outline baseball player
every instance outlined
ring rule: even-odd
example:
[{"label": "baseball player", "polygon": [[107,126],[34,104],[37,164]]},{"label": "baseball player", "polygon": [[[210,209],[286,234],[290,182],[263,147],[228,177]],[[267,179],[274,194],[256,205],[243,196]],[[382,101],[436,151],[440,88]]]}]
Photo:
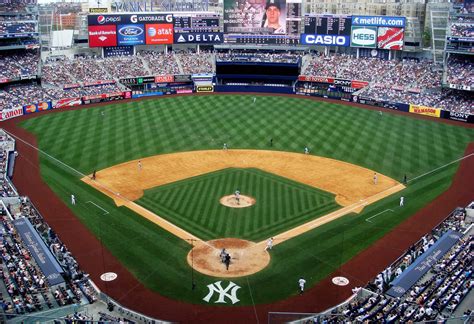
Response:
[{"label": "baseball player", "polygon": [[234,194],[235,198],[237,202],[237,204],[240,204],[240,193],[239,189],[237,189]]},{"label": "baseball player", "polygon": [[226,267],[226,270],[230,269],[229,268],[230,263],[231,259],[231,257],[229,253],[226,253],[224,262]]},{"label": "baseball player", "polygon": [[94,170],[92,176],[92,180],[95,180],[96,178],[96,170]]},{"label": "baseball player", "polygon": [[140,172],[142,169],[142,163],[140,159],[138,162],[138,168]]},{"label": "baseball player", "polygon": [[376,173],[374,173],[373,179],[374,185],[376,185],[378,181],[378,177]]},{"label": "baseball player", "polygon": [[306,145],[304,149],[304,154],[309,154],[309,149]]},{"label": "baseball player", "polygon": [[223,145],[223,150],[225,150],[225,152],[228,148],[227,144],[225,142]]},{"label": "baseball player", "polygon": [[402,207],[404,206],[404,198],[402,195],[400,198],[399,206]]},{"label": "baseball player", "polygon": [[266,246],[265,251],[270,250],[272,249],[273,245],[273,239],[274,241],[273,236],[271,239],[270,237],[267,241],[267,242]]},{"label": "baseball player", "polygon": [[76,200],[74,194],[71,194],[71,204],[74,205],[76,204]]},{"label": "baseball player", "polygon": [[300,294],[302,294],[304,290],[304,288],[306,281],[302,276],[298,281],[299,288],[300,290]]},{"label": "baseball player", "polygon": [[383,115],[382,111],[379,111],[379,115],[382,116]]},{"label": "baseball player", "polygon": [[256,97],[253,97],[253,104],[257,103],[256,102]]}]

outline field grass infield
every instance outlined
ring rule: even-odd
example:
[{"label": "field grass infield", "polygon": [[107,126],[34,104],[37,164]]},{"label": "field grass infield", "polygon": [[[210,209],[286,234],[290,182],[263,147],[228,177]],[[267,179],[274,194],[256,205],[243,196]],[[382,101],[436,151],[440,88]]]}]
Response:
[{"label": "field grass infield", "polygon": [[[406,173],[409,180],[426,173],[461,157],[467,144],[474,140],[474,130],[385,112],[381,117],[378,112],[302,98],[259,96],[253,105],[253,95],[213,95],[203,96],[171,97],[122,103],[45,115],[23,121],[20,125],[37,136],[40,149],[84,174],[128,161],[158,154],[198,150],[221,149],[224,142],[231,148],[276,150],[302,153],[304,147],[308,145],[312,154],[344,161],[371,169],[400,181]],[[240,287],[237,306],[275,301],[297,294],[297,280],[301,275],[306,278],[309,288],[359,252],[367,248],[397,225],[434,199],[448,187],[459,164],[455,163],[410,182],[406,189],[369,206],[361,214],[351,214],[278,245],[271,253],[271,264],[262,271],[247,277],[232,279]],[[191,270],[185,259],[191,247],[189,243],[179,239],[123,207],[116,207],[112,200],[80,181],[81,175],[41,154],[41,173],[46,183],[68,204],[71,192],[76,195],[78,204],[70,207],[75,214],[143,284],[165,296],[189,302],[207,304],[203,299],[208,293],[207,285],[219,279],[194,273],[196,289],[191,291]],[[384,213],[367,223],[366,219],[387,209],[392,209],[394,213]],[[398,198],[405,195],[405,208],[398,208]],[[89,201],[110,212],[105,214]],[[365,284],[354,278],[350,279],[358,285]],[[273,137],[273,146],[268,145]],[[222,280],[225,287],[228,280]]]},{"label": "field grass infield", "polygon": [[[146,190],[144,195],[137,203],[163,217],[174,224],[207,241],[214,239],[230,237],[256,241],[260,241],[296,226],[340,208],[336,202],[333,194],[275,175],[256,169],[238,169],[230,168]],[[246,208],[230,208],[219,204],[219,198],[233,193],[236,189],[256,199],[256,204]]]}]

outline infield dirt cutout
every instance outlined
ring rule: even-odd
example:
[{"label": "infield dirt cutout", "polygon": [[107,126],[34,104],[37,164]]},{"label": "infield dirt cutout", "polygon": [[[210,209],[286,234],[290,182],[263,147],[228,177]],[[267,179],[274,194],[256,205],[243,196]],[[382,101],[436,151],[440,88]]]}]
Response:
[{"label": "infield dirt cutout", "polygon": [[[197,270],[208,275],[219,277],[237,277],[252,274],[264,268],[270,262],[270,255],[265,251],[266,241],[256,243],[228,238],[206,242],[134,202],[143,196],[144,190],[207,173],[228,168],[257,168],[335,194],[337,203],[344,207],[331,213],[313,220],[282,233],[275,233],[273,246],[352,212],[359,213],[366,206],[406,188],[402,184],[381,174],[377,174],[377,183],[374,185],[374,171],[342,161],[310,155],[277,151],[247,150],[212,150],[210,151],[194,151],[159,155],[141,159],[141,168],[137,160],[122,163],[96,172],[96,180],[92,180],[90,175],[82,178],[82,180],[113,199],[118,206],[125,206],[187,242],[196,242],[188,255],[188,262]],[[232,261],[228,272],[220,261],[218,255],[222,246],[231,251]]]}]

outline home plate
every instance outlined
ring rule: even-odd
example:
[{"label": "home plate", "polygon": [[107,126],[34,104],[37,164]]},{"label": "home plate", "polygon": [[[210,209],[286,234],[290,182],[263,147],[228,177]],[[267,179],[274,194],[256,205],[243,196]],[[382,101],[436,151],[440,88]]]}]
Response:
[{"label": "home plate", "polygon": [[344,277],[339,276],[332,278],[333,285],[334,284],[340,286],[345,286],[349,284],[349,280],[348,279]]},{"label": "home plate", "polygon": [[118,276],[116,273],[112,272],[106,272],[108,273],[103,273],[100,277],[101,280],[106,282],[115,280]]}]

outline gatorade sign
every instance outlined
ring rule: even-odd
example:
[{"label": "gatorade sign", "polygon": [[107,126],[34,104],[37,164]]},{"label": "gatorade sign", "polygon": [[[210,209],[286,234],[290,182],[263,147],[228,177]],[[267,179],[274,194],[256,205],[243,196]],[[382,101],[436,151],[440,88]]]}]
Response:
[{"label": "gatorade sign", "polygon": [[351,36],[351,47],[357,47],[376,48],[377,42],[377,27],[352,27]]}]

